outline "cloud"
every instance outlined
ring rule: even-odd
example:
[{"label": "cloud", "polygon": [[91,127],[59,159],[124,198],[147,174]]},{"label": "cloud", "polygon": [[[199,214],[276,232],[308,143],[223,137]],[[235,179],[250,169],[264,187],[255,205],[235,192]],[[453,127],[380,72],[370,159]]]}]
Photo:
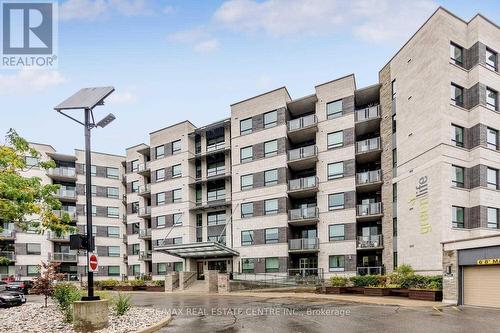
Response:
[{"label": "cloud", "polygon": [[109,104],[116,105],[129,105],[134,104],[137,102],[138,98],[137,94],[131,91],[124,91],[120,92],[116,92],[110,95],[107,101]]},{"label": "cloud", "polygon": [[67,0],[60,5],[60,19],[64,21],[74,20],[89,21],[93,21],[109,17],[110,13],[116,13],[126,16],[151,15],[153,12],[146,0]]},{"label": "cloud", "polygon": [[169,15],[167,14],[171,14],[175,12],[177,10],[172,6],[168,5],[163,8],[163,13]]},{"label": "cloud", "polygon": [[181,31],[172,34],[167,37],[170,41],[183,44],[188,45],[193,48],[194,51],[201,53],[211,52],[216,50],[219,46],[218,40],[211,35],[205,28],[198,27],[193,29]]},{"label": "cloud", "polygon": [[0,75],[0,94],[7,95],[15,94],[24,95],[30,94],[36,92],[41,92],[65,82],[66,80],[61,73],[57,71],[53,71],[37,69],[22,69],[13,75]]},{"label": "cloud", "polygon": [[198,52],[204,53],[205,52],[211,52],[217,49],[218,47],[218,42],[217,40],[213,38],[214,39],[210,39],[202,41],[194,45],[193,49]]}]

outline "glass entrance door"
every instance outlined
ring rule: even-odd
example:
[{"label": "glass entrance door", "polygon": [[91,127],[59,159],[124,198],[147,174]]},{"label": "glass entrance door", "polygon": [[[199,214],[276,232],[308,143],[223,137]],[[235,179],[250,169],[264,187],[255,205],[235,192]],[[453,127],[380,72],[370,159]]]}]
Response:
[{"label": "glass entrance door", "polygon": [[197,279],[200,280],[204,280],[204,262],[202,261],[198,261],[197,264]]}]

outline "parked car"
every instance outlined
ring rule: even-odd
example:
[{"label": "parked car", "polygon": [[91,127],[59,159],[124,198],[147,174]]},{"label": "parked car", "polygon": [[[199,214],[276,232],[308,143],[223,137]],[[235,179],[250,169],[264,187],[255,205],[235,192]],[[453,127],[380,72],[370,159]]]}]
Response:
[{"label": "parked car", "polygon": [[5,290],[10,291],[14,291],[21,292],[25,294],[28,294],[29,289],[31,289],[33,285],[32,281],[27,280],[25,281],[17,281],[11,282],[6,285]]},{"label": "parked car", "polygon": [[1,281],[0,282],[0,291],[2,291],[6,290],[7,282]]},{"label": "parked car", "polygon": [[0,293],[0,307],[7,307],[21,305],[25,303],[26,302],[26,298],[24,294],[19,292],[11,291],[3,291],[1,292]]}]

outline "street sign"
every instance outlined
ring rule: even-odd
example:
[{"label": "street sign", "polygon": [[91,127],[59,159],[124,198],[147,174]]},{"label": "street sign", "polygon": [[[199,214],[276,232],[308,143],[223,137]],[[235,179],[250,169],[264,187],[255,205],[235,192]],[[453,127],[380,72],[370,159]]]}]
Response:
[{"label": "street sign", "polygon": [[97,271],[98,267],[98,263],[97,256],[95,254],[91,254],[89,257],[89,271],[93,272]]}]

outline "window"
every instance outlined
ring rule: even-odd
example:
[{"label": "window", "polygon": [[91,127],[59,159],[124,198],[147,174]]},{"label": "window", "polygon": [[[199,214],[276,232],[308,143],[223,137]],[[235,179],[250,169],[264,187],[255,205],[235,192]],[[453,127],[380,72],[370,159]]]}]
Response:
[{"label": "window", "polygon": [[498,189],[498,170],[490,168],[487,168],[487,187],[490,188],[494,189]]},{"label": "window", "polygon": [[270,186],[278,184],[278,170],[276,169],[272,170],[268,170],[264,172],[264,186]]},{"label": "window", "polygon": [[176,165],[172,166],[172,178],[181,176],[182,173],[181,164]]},{"label": "window", "polygon": [[279,272],[279,259],[275,257],[273,258],[265,258],[265,272],[268,273],[272,273]]},{"label": "window", "polygon": [[242,273],[254,273],[255,261],[256,260],[252,258],[250,259],[242,259]]},{"label": "window", "polygon": [[463,228],[465,227],[464,220],[464,207],[460,207],[454,206],[452,208],[452,227],[457,228]]},{"label": "window", "polygon": [[155,147],[155,159],[159,159],[164,157],[165,155],[165,147],[166,146],[163,145]]},{"label": "window", "polygon": [[96,176],[97,174],[97,167],[95,165],[91,165],[91,176]]},{"label": "window", "polygon": [[329,256],[329,271],[332,272],[336,272],[345,271],[345,256],[341,255],[332,255],[334,256]]},{"label": "window", "polygon": [[455,64],[463,67],[463,48],[452,42],[450,44],[450,56],[451,62]]},{"label": "window", "polygon": [[37,167],[39,163],[39,162],[38,158],[29,156],[26,156],[25,159],[26,166],[31,168],[33,167]]},{"label": "window", "polygon": [[397,148],[394,148],[392,151],[392,167],[393,169],[397,168]]},{"label": "window", "polygon": [[162,228],[166,226],[166,216],[157,216],[156,218],[156,222],[157,228]]},{"label": "window", "polygon": [[273,140],[264,143],[264,155],[265,157],[276,156],[278,153],[278,144],[277,140]]},{"label": "window", "polygon": [[108,226],[107,229],[107,237],[115,238],[119,238],[120,236],[120,228],[118,227],[112,226]]},{"label": "window", "polygon": [[133,181],[131,184],[131,192],[133,193],[137,193],[139,189],[139,181]]},{"label": "window", "polygon": [[182,225],[182,213],[177,213],[173,214],[173,225],[176,226]]},{"label": "window", "polygon": [[253,215],[253,202],[249,203],[242,203],[241,206],[241,217],[243,218],[252,217]]},{"label": "window", "polygon": [[27,255],[40,255],[41,253],[41,245],[37,243],[28,243],[26,244],[27,248]]},{"label": "window", "polygon": [[464,147],[464,128],[456,125],[452,125],[452,143],[456,146],[460,147]]},{"label": "window", "polygon": [[487,48],[486,51],[486,66],[493,70],[497,71],[497,54],[493,51]]},{"label": "window", "polygon": [[181,152],[181,140],[177,140],[172,142],[172,155],[176,154]]},{"label": "window", "polygon": [[392,116],[392,132],[394,135],[397,131],[397,115],[395,114],[393,115]]},{"label": "window", "polygon": [[240,135],[243,135],[252,133],[252,118],[246,118],[248,119],[241,120],[240,123]]},{"label": "window", "polygon": [[486,91],[486,97],[487,107],[488,107],[494,110],[497,110],[497,92],[491,89],[492,88],[487,88]]},{"label": "window", "polygon": [[462,167],[456,166],[452,166],[452,182],[453,186],[461,188],[464,188],[464,168]]},{"label": "window", "polygon": [[490,228],[498,229],[499,228],[498,217],[498,209],[496,208],[487,207],[487,227]]},{"label": "window", "polygon": [[338,193],[336,194],[330,194],[328,198],[329,206],[329,210],[333,210],[342,209],[344,208],[344,193]]},{"label": "window", "polygon": [[340,224],[336,225],[330,225],[329,228],[329,241],[338,241],[345,240],[345,225],[343,224]]},{"label": "window", "polygon": [[458,106],[463,107],[464,105],[464,89],[461,87],[457,85],[453,84],[451,84],[451,103]]},{"label": "window", "polygon": [[140,265],[138,264],[134,264],[136,265],[131,265],[131,269],[133,277],[134,276],[139,276],[140,274]]},{"label": "window", "polygon": [[139,207],[139,202],[135,202],[131,203],[131,210],[132,214],[134,214],[138,213]]},{"label": "window", "polygon": [[327,139],[327,143],[328,149],[336,148],[344,146],[343,145],[343,131],[336,131],[338,132],[330,133],[328,134]]},{"label": "window", "polygon": [[396,83],[396,79],[392,80],[391,84],[392,100],[395,100],[396,98],[396,90],[397,86]]},{"label": "window", "polygon": [[174,265],[174,271],[177,272],[181,272],[183,269],[183,262],[175,262]]},{"label": "window", "polygon": [[27,276],[38,276],[40,272],[40,266],[38,265],[27,265]]},{"label": "window", "polygon": [[119,217],[119,208],[117,207],[107,207],[107,216],[111,218],[115,218]]},{"label": "window", "polygon": [[140,252],[140,244],[133,244],[132,247],[132,255],[138,255]]},{"label": "window", "polygon": [[248,146],[248,147],[241,148],[240,153],[240,161],[241,163],[245,163],[253,160],[253,148],[252,146]]},{"label": "window", "polygon": [[110,198],[118,198],[119,196],[119,189],[115,187],[107,187],[107,197]]},{"label": "window", "polygon": [[249,174],[251,175],[247,175],[241,176],[241,190],[244,190],[253,188],[253,174]]},{"label": "window", "polygon": [[108,167],[107,169],[106,167],[106,177],[109,178],[114,179],[118,179],[119,177],[119,172],[118,168],[112,168]]},{"label": "window", "polygon": [[393,254],[393,265],[394,269],[398,267],[398,255],[397,251],[394,251]]},{"label": "window", "polygon": [[108,256],[111,257],[119,257],[120,255],[120,246],[108,246]]},{"label": "window", "polygon": [[133,223],[132,226],[132,234],[138,234],[139,232],[139,223],[137,222],[135,223]]},{"label": "window", "polygon": [[487,144],[488,148],[496,150],[498,150],[498,131],[494,129],[490,128],[487,128]]},{"label": "window", "polygon": [[279,233],[278,228],[273,228],[269,229],[265,229],[265,244],[271,244],[278,243],[279,241]]},{"label": "window", "polygon": [[131,162],[131,171],[133,172],[137,172],[139,168],[139,160],[135,160]]},{"label": "window", "polygon": [[165,180],[165,169],[158,169],[160,170],[156,170],[156,180],[157,182]]},{"label": "window", "polygon": [[397,219],[395,216],[393,219],[393,237],[397,237],[398,232],[397,231]]},{"label": "window", "polygon": [[392,188],[392,201],[393,203],[397,203],[397,183],[393,183]]},{"label": "window", "polygon": [[182,244],[182,237],[177,237],[173,238],[173,244],[175,245]]},{"label": "window", "polygon": [[166,202],[166,196],[165,192],[161,192],[156,194],[156,204],[159,205],[164,205]]},{"label": "window", "polygon": [[278,212],[278,199],[269,199],[264,201],[264,215],[268,215],[277,214]]},{"label": "window", "polygon": [[165,275],[167,270],[167,266],[166,263],[157,263],[157,274],[160,275]]},{"label": "window", "polygon": [[273,127],[277,125],[277,112],[276,110],[274,111],[268,112],[264,114],[264,128],[268,128]]},{"label": "window", "polygon": [[92,216],[96,216],[97,214],[97,206],[93,205],[92,204],[91,211]]},{"label": "window", "polygon": [[336,118],[342,116],[342,100],[336,100],[338,101],[333,101],[326,104],[327,114],[327,119],[331,119]]},{"label": "window", "polygon": [[172,202],[176,203],[177,202],[181,202],[182,200],[182,189],[176,189],[172,190]]},{"label": "window", "polygon": [[[97,186],[95,185],[91,185],[91,194],[92,196],[96,196],[97,194]],[[85,192],[86,190],[86,185],[85,187]]]},{"label": "window", "polygon": [[328,164],[327,168],[328,180],[336,179],[338,178],[342,178],[344,175],[344,162],[335,162],[337,163],[332,163]]},{"label": "window", "polygon": [[217,211],[215,212],[211,212],[207,214],[207,225],[211,226],[214,225],[224,225],[226,222],[226,215],[225,211]]},{"label": "window", "polygon": [[246,231],[242,231],[241,234],[241,245],[244,246],[253,245],[254,243],[254,234],[253,230],[248,230]]}]

